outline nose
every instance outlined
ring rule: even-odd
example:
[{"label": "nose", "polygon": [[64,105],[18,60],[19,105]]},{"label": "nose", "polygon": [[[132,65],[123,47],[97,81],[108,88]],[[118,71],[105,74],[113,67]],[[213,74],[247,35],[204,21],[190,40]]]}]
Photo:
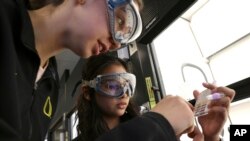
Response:
[{"label": "nose", "polygon": [[109,49],[111,50],[115,50],[121,47],[121,44],[118,42],[114,41],[112,37],[111,36],[110,42],[111,44]]}]

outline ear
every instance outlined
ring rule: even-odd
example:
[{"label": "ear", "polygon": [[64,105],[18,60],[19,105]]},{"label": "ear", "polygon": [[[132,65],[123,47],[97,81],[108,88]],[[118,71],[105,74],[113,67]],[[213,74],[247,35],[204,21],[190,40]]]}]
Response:
[{"label": "ear", "polygon": [[90,96],[89,93],[90,95],[89,91],[90,93],[89,88],[88,86],[83,86],[81,87],[83,95],[87,100],[90,100]]},{"label": "ear", "polygon": [[85,4],[86,0],[77,0],[77,3],[81,5]]}]

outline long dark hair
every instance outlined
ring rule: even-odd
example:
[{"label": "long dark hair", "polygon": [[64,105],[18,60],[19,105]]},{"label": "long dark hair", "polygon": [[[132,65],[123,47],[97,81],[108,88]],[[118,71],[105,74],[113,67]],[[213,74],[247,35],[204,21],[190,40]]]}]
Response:
[{"label": "long dark hair", "polygon": [[[107,125],[107,124],[102,117],[102,115],[100,111],[100,109],[97,105],[95,99],[95,90],[92,88],[88,87],[89,89],[89,95],[91,100],[86,99],[86,98],[83,93],[79,95],[77,105],[76,104],[77,115],[76,117],[78,118],[79,122],[77,126],[77,130],[79,135],[78,140],[88,141],[92,141],[94,140],[102,134],[110,130]],[[123,66],[128,73],[129,71],[129,67],[127,63],[121,59],[119,58],[108,55],[102,54],[103,55],[93,56],[88,59],[86,64],[85,69],[82,74],[82,78],[85,80],[90,80],[94,79],[97,75],[102,73],[103,70],[111,65],[115,65],[114,64]],[[139,115],[139,107],[132,102],[131,98],[128,106],[124,115],[120,117],[120,122],[124,122],[134,117]]]}]

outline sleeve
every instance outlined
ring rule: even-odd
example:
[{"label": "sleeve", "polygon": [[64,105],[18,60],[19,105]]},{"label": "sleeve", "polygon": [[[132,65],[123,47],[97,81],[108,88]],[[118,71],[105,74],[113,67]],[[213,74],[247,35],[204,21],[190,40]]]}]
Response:
[{"label": "sleeve", "polygon": [[[13,9],[15,9],[13,6],[14,1],[12,0],[1,0],[0,3],[0,45],[1,43],[0,52],[0,81],[1,85],[0,90],[0,140],[3,141],[17,141],[21,140],[21,136],[18,131],[20,131],[19,128],[21,124],[20,123],[19,113],[17,111],[18,108],[17,97],[16,98],[17,93],[14,93],[15,89],[16,88],[12,85],[16,85],[12,79],[14,75],[10,75],[8,74],[13,74],[11,70],[8,68],[13,68],[12,64],[17,63],[10,59],[12,55],[8,53],[12,51],[13,44],[15,43],[12,43],[12,34],[14,29],[13,29],[9,19],[13,19],[11,16],[12,14],[12,17],[15,13]],[[18,15],[13,17],[15,18],[14,19],[19,19]],[[12,84],[10,85],[7,84]]]},{"label": "sleeve", "polygon": [[123,123],[114,129],[98,138],[96,141],[129,141],[177,141],[174,130],[173,129],[169,122],[161,115],[157,113],[152,112],[148,112],[141,116],[135,118],[127,122]]}]

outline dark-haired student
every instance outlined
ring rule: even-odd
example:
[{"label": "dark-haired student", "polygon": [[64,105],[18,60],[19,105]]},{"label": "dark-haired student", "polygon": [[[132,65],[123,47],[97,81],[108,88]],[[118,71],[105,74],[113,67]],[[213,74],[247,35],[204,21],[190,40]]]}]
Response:
[{"label": "dark-haired student", "polygon": [[[189,133],[189,137],[194,139],[192,141],[201,141],[205,139],[208,141],[214,141],[218,140],[217,136],[221,131],[221,127],[223,127],[225,119],[223,116],[225,114],[222,109],[227,110],[225,107],[221,107],[222,104],[226,104],[231,99],[221,99],[221,101],[215,101],[215,103],[210,105],[211,110],[207,116],[201,117],[199,119],[204,134],[201,133],[197,127],[193,126],[175,135],[171,134],[173,131],[171,128],[164,128],[165,121],[154,117],[156,113],[150,112],[141,116],[138,113],[137,106],[134,106],[131,102],[131,97],[135,88],[136,77],[131,73],[128,64],[119,58],[103,54],[97,56],[93,56],[88,59],[86,67],[83,68],[81,92],[78,99],[77,106],[77,117],[79,121],[77,128],[79,136],[74,141],[78,141],[94,140],[104,134],[108,137],[110,133],[113,133],[108,140],[145,140],[162,139],[169,140],[167,139],[175,140],[185,133]],[[189,115],[185,111],[194,108],[180,97],[172,96],[166,96],[166,101],[170,105],[166,105],[166,114],[171,120],[170,124],[175,128],[179,126],[181,130],[181,124],[185,124],[183,117],[188,118]],[[150,124],[147,122],[143,123],[141,119],[150,121],[150,120],[160,120],[158,121],[154,121],[161,125],[164,136],[154,136],[154,134],[141,136],[145,133],[152,132],[151,128],[147,128]],[[220,87],[221,91],[233,96],[233,90],[224,87]],[[197,90],[194,93],[196,97],[200,94]],[[131,122],[138,126],[129,125],[128,122]],[[204,84],[204,86],[210,86],[210,84]],[[213,131],[208,128],[214,127]],[[157,106],[154,110],[159,110]],[[178,132],[178,128],[174,133]],[[182,105],[180,107],[176,104]],[[188,109],[184,106],[190,107]],[[144,131],[144,133],[139,132]],[[160,134],[154,133],[160,135]]]}]

